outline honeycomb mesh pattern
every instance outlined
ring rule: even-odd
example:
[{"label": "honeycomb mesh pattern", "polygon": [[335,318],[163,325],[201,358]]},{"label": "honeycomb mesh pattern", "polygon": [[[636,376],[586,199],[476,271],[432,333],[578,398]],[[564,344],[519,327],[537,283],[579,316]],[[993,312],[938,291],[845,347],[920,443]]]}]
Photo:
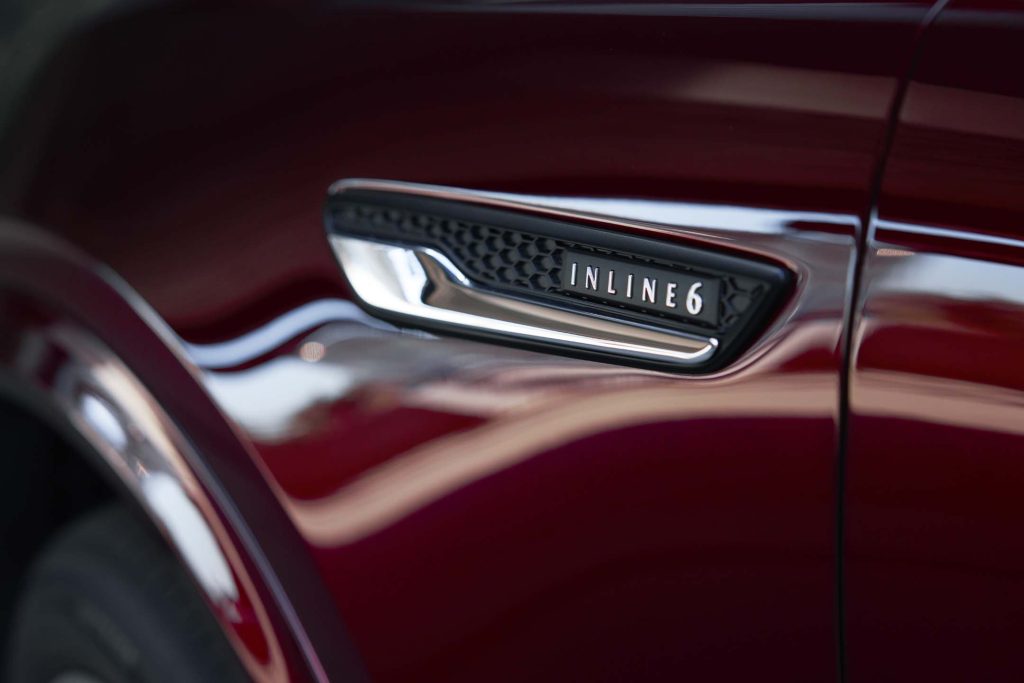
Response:
[{"label": "honeycomb mesh pattern", "polygon": [[[333,222],[345,233],[434,248],[444,254],[469,278],[475,282],[492,288],[521,290],[546,297],[581,300],[603,308],[623,310],[677,324],[677,319],[625,304],[617,304],[560,289],[560,276],[566,249],[574,249],[679,271],[693,271],[673,263],[520,231],[397,208],[345,201],[332,209]],[[764,286],[752,279],[702,269],[700,272],[721,278],[719,324],[714,326],[698,321],[690,321],[691,325],[725,330],[734,326],[765,292]]]}]

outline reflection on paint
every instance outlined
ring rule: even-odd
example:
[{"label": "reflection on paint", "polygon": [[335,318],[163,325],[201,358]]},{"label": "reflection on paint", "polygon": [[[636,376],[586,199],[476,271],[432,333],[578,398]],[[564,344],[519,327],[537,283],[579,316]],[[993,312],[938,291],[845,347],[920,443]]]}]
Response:
[{"label": "reflection on paint", "polygon": [[368,327],[384,330],[394,329],[391,325],[370,317],[352,302],[340,299],[324,299],[309,302],[289,311],[266,324],[236,338],[214,344],[193,344],[181,341],[190,360],[199,368],[212,369],[236,367],[268,353],[299,334],[327,322],[342,320],[356,321]]},{"label": "reflection on paint", "polygon": [[234,621],[241,620],[236,605],[239,595],[231,570],[216,540],[195,504],[191,501],[181,485],[171,476],[162,472],[155,472],[141,478],[141,491],[151,509],[161,521],[194,576],[214,602],[226,610],[229,617]]},{"label": "reflection on paint", "polygon": [[[486,202],[504,206],[539,207],[567,217],[596,216],[645,224],[653,233],[698,235],[711,243],[743,240],[744,247],[783,259],[798,275],[798,293],[745,356],[721,374],[699,377],[666,374],[379,327],[347,306],[302,307],[244,336],[209,349],[192,345],[191,353],[208,361],[203,367],[206,386],[222,409],[253,440],[272,476],[278,476],[283,503],[304,537],[321,546],[345,545],[373,535],[472,484],[579,440],[651,423],[675,423],[724,417],[808,417],[828,421],[837,415],[840,331],[856,217],[820,213],[625,199],[526,196],[478,193]],[[309,461],[295,455],[352,461],[322,468],[316,497],[292,497],[287,483],[305,479],[291,470]],[[408,410],[456,426],[450,429],[408,423]],[[813,349],[801,371],[778,369]],[[268,359],[238,370],[246,358]]]}]

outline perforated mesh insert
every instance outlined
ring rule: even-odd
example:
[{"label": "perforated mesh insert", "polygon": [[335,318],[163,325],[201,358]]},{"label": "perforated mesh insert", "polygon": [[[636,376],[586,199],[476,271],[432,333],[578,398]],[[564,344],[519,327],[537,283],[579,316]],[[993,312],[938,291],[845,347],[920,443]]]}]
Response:
[{"label": "perforated mesh insert", "polygon": [[[594,247],[586,244],[534,234],[523,231],[398,208],[349,201],[335,205],[332,211],[333,221],[344,233],[434,248],[444,254],[468,277],[476,283],[503,290],[513,290],[561,299],[576,299],[597,307],[632,312],[647,318],[659,318],[670,323],[678,323],[667,316],[624,304],[610,303],[560,289],[563,260],[566,249],[581,250],[625,260],[644,263],[681,272],[697,272],[720,279],[722,288],[719,306],[719,323],[714,329],[726,330],[736,324],[747,310],[765,294],[766,288],[755,280],[709,269],[697,270],[651,257]],[[698,327],[712,327],[695,319],[687,324]]]}]

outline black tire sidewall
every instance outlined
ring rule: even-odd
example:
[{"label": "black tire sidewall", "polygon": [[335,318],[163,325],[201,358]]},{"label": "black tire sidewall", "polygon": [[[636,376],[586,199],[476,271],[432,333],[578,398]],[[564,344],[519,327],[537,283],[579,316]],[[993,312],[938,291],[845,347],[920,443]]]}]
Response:
[{"label": "black tire sidewall", "polygon": [[186,681],[246,680],[205,604],[162,540],[131,511],[114,505],[75,523],[47,550],[32,571],[17,612],[10,652],[10,682],[15,683],[49,683],[63,673],[85,673],[105,683],[175,683]]}]

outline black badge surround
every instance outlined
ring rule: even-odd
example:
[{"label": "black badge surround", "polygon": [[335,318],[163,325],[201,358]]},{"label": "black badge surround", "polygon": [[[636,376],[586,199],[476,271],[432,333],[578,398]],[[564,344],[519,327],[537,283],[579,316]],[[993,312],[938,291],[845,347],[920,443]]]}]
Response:
[{"label": "black badge surround", "polygon": [[[696,371],[710,372],[735,358],[778,308],[791,286],[791,274],[781,266],[698,248],[472,204],[403,193],[364,189],[350,189],[330,197],[324,211],[328,232],[396,244],[433,248],[451,260],[475,285],[499,293],[637,325],[716,338],[719,343],[718,352]],[[674,301],[684,304],[672,310],[636,300],[571,286],[570,259],[592,254],[591,263],[620,265],[637,273],[662,277],[661,299],[665,301],[664,277],[671,273],[681,286],[699,280],[705,285],[697,290],[716,300],[714,314],[688,315],[685,306],[685,291],[676,290]]]}]

